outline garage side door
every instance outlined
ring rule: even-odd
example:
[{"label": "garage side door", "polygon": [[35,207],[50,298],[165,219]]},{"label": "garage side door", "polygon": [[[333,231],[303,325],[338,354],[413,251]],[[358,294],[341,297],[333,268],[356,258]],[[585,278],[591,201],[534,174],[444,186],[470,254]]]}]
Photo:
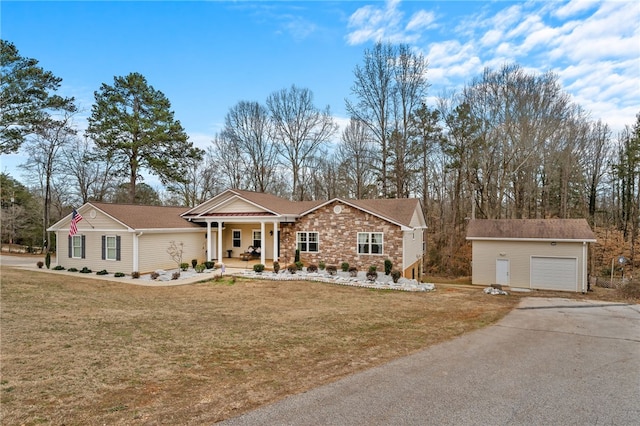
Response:
[{"label": "garage side door", "polygon": [[538,289],[560,290],[569,291],[578,291],[577,268],[577,258],[546,257],[531,257],[531,288]]}]

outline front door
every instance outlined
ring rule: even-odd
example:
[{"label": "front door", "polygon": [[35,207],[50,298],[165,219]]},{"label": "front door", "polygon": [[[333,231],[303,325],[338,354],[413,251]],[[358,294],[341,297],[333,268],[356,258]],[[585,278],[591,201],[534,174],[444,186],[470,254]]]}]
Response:
[{"label": "front door", "polygon": [[505,285],[509,285],[509,259],[496,259],[496,284]]}]

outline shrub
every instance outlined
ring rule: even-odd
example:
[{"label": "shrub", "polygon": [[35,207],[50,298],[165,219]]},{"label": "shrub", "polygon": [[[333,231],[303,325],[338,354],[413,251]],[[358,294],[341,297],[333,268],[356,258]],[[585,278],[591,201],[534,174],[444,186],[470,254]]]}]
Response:
[{"label": "shrub", "polygon": [[68,272],[78,272],[78,269],[74,267],[70,268],[69,267]]},{"label": "shrub", "polygon": [[356,277],[358,272],[358,271],[357,267],[353,266],[352,266],[348,268],[349,275],[352,277]]},{"label": "shrub", "polygon": [[296,265],[295,264],[291,264],[287,266],[288,273],[295,274],[298,269]]},{"label": "shrub", "polygon": [[300,261],[300,250],[298,249],[297,248],[295,252],[294,263],[296,263]]},{"label": "shrub", "polygon": [[301,271],[303,269],[304,265],[302,261],[297,261],[296,260],[295,265],[298,271]]},{"label": "shrub", "polygon": [[107,270],[103,269],[103,270],[96,272],[96,275],[108,275],[108,274]]},{"label": "shrub", "polygon": [[189,264],[185,262],[181,263],[180,264],[180,269],[183,271],[187,271],[188,267],[189,269]]},{"label": "shrub", "polygon": [[378,276],[376,269],[377,269],[375,265],[371,265],[366,275],[366,277],[369,281],[373,281],[372,282],[376,280]]},{"label": "shrub", "polygon": [[195,269],[197,273],[201,273],[206,269],[206,265],[204,264],[197,264],[195,268]]},{"label": "shrub", "polygon": [[138,271],[134,271],[131,273],[131,277],[134,279],[136,279],[140,278],[140,273]]},{"label": "shrub", "polygon": [[58,265],[53,268],[51,269],[56,270],[65,270],[65,269],[62,265]]},{"label": "shrub", "polygon": [[208,269],[213,269],[215,265],[216,264],[212,261],[205,261],[204,264],[207,270]]},{"label": "shrub", "polygon": [[262,273],[264,271],[265,267],[265,265],[263,264],[256,264],[252,266],[254,267],[253,268],[254,272],[258,273]]},{"label": "shrub", "polygon": [[317,265],[313,264],[309,264],[307,267],[307,272],[310,273],[315,273],[319,270],[318,269]]},{"label": "shrub", "polygon": [[398,270],[392,270],[390,273],[391,276],[394,283],[397,283],[401,276],[402,275],[400,271]]},{"label": "shrub", "polygon": [[331,275],[335,275],[337,272],[337,267],[334,265],[327,265],[326,268],[327,273],[328,273]]},{"label": "shrub", "polygon": [[195,268],[198,263],[197,259],[192,259],[191,262],[192,267],[195,269]]},{"label": "shrub", "polygon": [[116,272],[114,275],[114,277],[121,278],[119,277],[124,277],[125,275],[124,273],[120,272]]},{"label": "shrub", "polygon": [[82,270],[78,271],[81,273],[92,273],[92,270],[86,267],[83,267]]},{"label": "shrub", "polygon": [[342,262],[341,265],[341,269],[343,272],[347,272],[349,269],[349,263],[347,262]]},{"label": "shrub", "polygon": [[44,262],[42,261],[38,261],[37,263],[37,267],[41,269],[44,266]]},{"label": "shrub", "polygon": [[176,271],[172,273],[172,280],[177,280],[180,276],[180,271]]},{"label": "shrub", "polygon": [[273,264],[273,269],[274,273],[278,273],[280,269],[280,265],[278,261],[274,261]]},{"label": "shrub", "polygon": [[152,272],[150,275],[150,276],[152,280],[157,280],[155,279],[159,278],[160,274],[156,272]]},{"label": "shrub", "polygon": [[49,268],[50,270],[51,258],[51,254],[48,250],[45,256],[45,264],[48,270]]},{"label": "shrub", "polygon": [[324,261],[320,261],[318,266],[319,266],[320,271],[321,270],[325,270],[326,266],[325,262]]},{"label": "shrub", "polygon": [[393,268],[393,265],[391,260],[390,259],[386,259],[384,262],[384,267],[385,275],[389,275],[391,272]]}]

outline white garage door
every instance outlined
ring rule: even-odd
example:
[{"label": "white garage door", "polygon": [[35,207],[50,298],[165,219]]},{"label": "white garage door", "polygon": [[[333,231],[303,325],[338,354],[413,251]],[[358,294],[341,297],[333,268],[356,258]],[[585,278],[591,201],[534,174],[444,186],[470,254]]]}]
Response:
[{"label": "white garage door", "polygon": [[546,257],[531,257],[531,288],[557,290],[578,291],[577,268],[577,258]]}]

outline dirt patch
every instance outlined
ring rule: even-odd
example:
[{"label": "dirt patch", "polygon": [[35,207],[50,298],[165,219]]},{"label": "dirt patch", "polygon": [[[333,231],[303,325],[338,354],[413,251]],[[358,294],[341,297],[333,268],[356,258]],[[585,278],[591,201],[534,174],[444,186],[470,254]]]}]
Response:
[{"label": "dirt patch", "polygon": [[441,286],[435,292],[415,293],[373,290],[299,281],[276,282],[240,279],[173,287],[142,287],[81,277],[51,275],[3,267],[0,321],[2,337],[0,403],[2,424],[201,424],[212,423],[410,353],[492,323],[504,316],[519,302],[520,295],[488,296],[481,289],[464,286]]}]

